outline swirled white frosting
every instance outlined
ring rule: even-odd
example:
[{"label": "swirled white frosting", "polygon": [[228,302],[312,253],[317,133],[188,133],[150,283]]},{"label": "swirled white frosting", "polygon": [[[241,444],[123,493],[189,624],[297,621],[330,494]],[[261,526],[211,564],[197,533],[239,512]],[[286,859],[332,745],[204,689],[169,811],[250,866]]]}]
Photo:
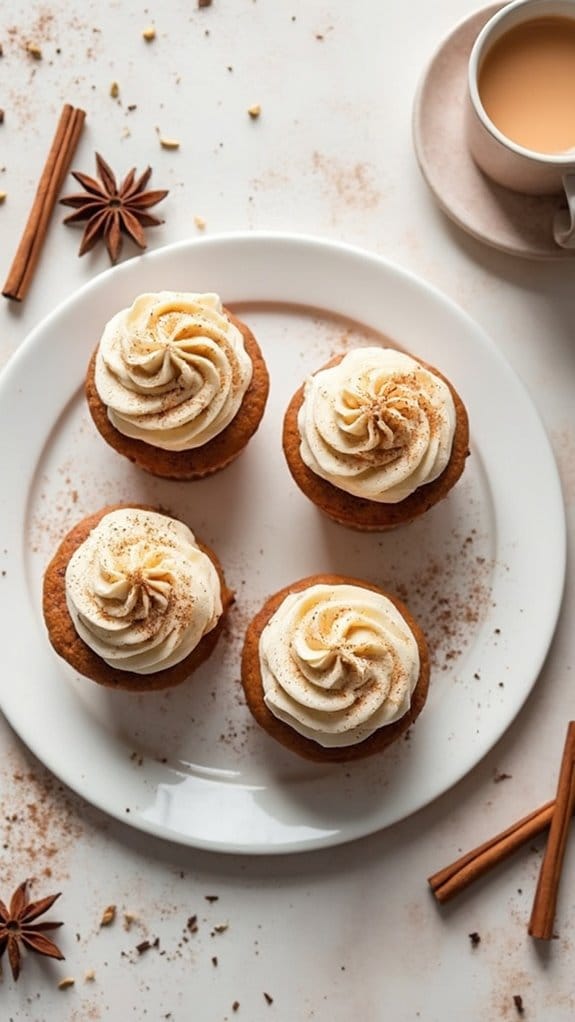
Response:
[{"label": "swirled white frosting", "polygon": [[83,641],[111,667],[144,675],[170,668],[191,653],[205,634],[215,627],[222,613],[221,590],[219,576],[210,558],[197,546],[193,534],[183,523],[162,514],[134,508],[121,508],[106,514],[70,558],[65,577],[67,606],[77,632]]},{"label": "swirled white frosting", "polygon": [[449,462],[455,430],[456,416],[452,395],[446,383],[411,357],[393,349],[366,347],[351,351],[337,364],[318,372],[306,381],[303,401],[298,416],[301,459],[312,471],[338,488],[358,497],[382,503],[395,503],[404,499],[420,487],[438,478]]},{"label": "swirled white frosting", "polygon": [[420,661],[417,641],[404,618],[392,602],[382,594],[352,584],[316,584],[300,592],[288,595],[269,620],[260,637],[259,656],[265,703],[272,713],[304,736],[327,748],[353,745],[364,740],[381,727],[401,718],[408,710],[419,675]]},{"label": "swirled white frosting", "polygon": [[237,414],[252,377],[252,362],[245,350],[241,332],[223,313],[221,299],[217,295],[162,291],[138,296],[130,308],[120,311],[106,325],[97,353],[95,371],[95,385],[113,426],[124,435],[169,451],[185,451],[202,446],[223,431]]}]

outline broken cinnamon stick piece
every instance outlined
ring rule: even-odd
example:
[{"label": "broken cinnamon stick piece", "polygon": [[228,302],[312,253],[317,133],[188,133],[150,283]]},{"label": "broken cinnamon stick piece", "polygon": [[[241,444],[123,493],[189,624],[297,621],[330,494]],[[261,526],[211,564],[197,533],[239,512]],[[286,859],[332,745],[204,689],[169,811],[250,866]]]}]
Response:
[{"label": "broken cinnamon stick piece", "polygon": [[85,111],[67,104],[63,108],[38,186],[25,228],[2,292],[5,297],[21,302],[28,291],[46,235],[52,213],[78,143],[83,127],[85,116]]},{"label": "broken cinnamon stick piece", "polygon": [[532,937],[543,940],[552,939],[557,899],[563,862],[569,830],[569,825],[575,804],[575,721],[571,721],[568,726],[561,763],[554,809],[547,843],[540,870],[528,931]]},{"label": "broken cinnamon stick piece", "polygon": [[428,878],[428,883],[437,901],[444,903],[457,895],[477,879],[512,855],[516,850],[539,835],[550,825],[556,802],[550,801],[513,824],[508,828],[465,854],[449,865]]}]

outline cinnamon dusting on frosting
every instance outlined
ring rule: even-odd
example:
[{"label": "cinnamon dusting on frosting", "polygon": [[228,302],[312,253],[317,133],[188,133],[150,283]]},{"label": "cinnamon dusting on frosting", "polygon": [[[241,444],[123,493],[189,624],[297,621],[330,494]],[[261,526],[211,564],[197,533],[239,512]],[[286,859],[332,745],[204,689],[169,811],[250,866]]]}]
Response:
[{"label": "cinnamon dusting on frosting", "polygon": [[455,430],[455,409],[451,393],[446,383],[410,357],[393,349],[367,347],[354,350],[308,379],[305,386],[304,399],[298,414],[301,459],[310,470],[339,489],[361,498],[382,503],[401,502],[419,487],[437,479],[449,462]]},{"label": "cinnamon dusting on frosting", "polygon": [[104,516],[69,561],[66,573],[66,594],[69,612],[79,637],[111,667],[144,675],[169,668],[183,660],[216,625],[222,613],[220,585],[217,572],[209,557],[199,549],[191,532],[182,522],[154,512],[129,507],[116,510]]},{"label": "cinnamon dusting on frosting", "polygon": [[409,710],[411,697],[418,680],[420,663],[417,641],[397,608],[383,594],[351,584],[332,586],[318,584],[287,596],[269,620],[260,638],[259,654],[265,704],[272,713],[304,736],[327,748],[353,745],[363,741],[381,727],[399,719]]},{"label": "cinnamon dusting on frosting", "polygon": [[107,406],[110,422],[122,434],[165,450],[184,451],[203,446],[222,432],[236,416],[252,378],[253,368],[239,329],[226,315],[218,296],[214,294],[160,292],[139,296],[129,309],[122,310],[106,325],[96,357],[95,382],[100,399]]}]

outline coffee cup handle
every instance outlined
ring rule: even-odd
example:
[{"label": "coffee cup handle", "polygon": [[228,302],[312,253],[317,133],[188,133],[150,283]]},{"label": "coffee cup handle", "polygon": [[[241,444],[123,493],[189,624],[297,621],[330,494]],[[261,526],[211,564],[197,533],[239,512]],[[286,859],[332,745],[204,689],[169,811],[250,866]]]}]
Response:
[{"label": "coffee cup handle", "polygon": [[553,224],[553,235],[555,240],[558,245],[564,248],[575,248],[575,173],[568,173],[563,176],[563,184],[567,201],[567,209],[560,209],[555,214]]}]

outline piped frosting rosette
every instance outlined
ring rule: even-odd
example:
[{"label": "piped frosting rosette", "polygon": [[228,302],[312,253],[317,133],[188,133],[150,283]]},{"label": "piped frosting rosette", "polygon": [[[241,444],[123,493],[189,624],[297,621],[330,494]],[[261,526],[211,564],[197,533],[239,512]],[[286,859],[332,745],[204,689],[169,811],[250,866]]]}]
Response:
[{"label": "piped frosting rosette", "polygon": [[106,514],[70,558],[65,577],[67,606],[76,630],[83,641],[111,667],[144,675],[164,670],[180,662],[194,650],[204,635],[215,627],[222,613],[220,580],[213,562],[196,544],[193,534],[183,523],[159,513],[133,508],[122,508]]},{"label": "piped frosting rosette", "polygon": [[220,298],[215,294],[164,292],[139,295],[130,307],[116,314],[107,324],[98,348],[95,369],[95,385],[113,426],[124,435],[170,451],[184,451],[203,446],[224,430],[237,414],[252,377],[252,363],[245,350],[241,331],[225,316]]},{"label": "piped frosting rosette", "polygon": [[298,416],[298,427],[301,439],[300,455],[306,466],[336,487],[357,497],[381,503],[396,503],[405,499],[419,487],[439,478],[449,462],[455,433],[456,417],[454,402],[449,388],[441,378],[409,356],[393,349],[366,347],[351,351],[335,364],[318,372],[306,381],[303,401]]},{"label": "piped frosting rosette", "polygon": [[412,694],[419,678],[420,660],[417,642],[407,623],[392,601],[380,593],[351,584],[330,585],[317,584],[287,596],[269,620],[261,635],[259,648],[260,666],[265,703],[272,714],[292,727],[300,734],[326,748],[349,746],[363,741],[380,728],[401,718],[410,708]]}]

